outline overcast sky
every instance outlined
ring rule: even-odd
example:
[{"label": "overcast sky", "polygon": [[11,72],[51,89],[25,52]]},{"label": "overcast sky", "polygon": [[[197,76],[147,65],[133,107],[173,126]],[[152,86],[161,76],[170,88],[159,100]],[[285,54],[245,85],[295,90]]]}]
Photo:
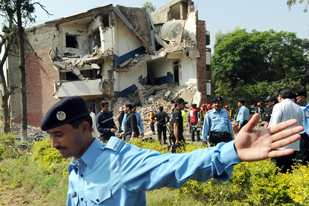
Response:
[{"label": "overcast sky", "polygon": [[[194,0],[195,6],[198,11],[199,19],[206,21],[206,28],[211,34],[211,43],[210,47],[213,48],[215,34],[220,30],[224,33],[238,27],[242,29],[246,29],[250,32],[254,29],[260,31],[264,31],[272,29],[276,31],[285,31],[297,33],[297,37],[309,39],[309,12],[305,13],[303,11],[304,5],[295,5],[290,11],[286,4],[286,0],[204,0]],[[85,1],[79,0],[53,0],[51,1],[40,1],[53,16],[48,16],[40,7],[36,7],[36,13],[37,17],[36,24],[40,24],[51,20],[76,14],[93,8],[113,4],[115,7],[117,4],[132,7],[141,7],[147,0],[136,0],[132,1],[124,0],[114,0],[110,1],[90,0]],[[155,5],[157,9],[169,2],[168,0],[158,0],[154,1],[150,1]]]}]

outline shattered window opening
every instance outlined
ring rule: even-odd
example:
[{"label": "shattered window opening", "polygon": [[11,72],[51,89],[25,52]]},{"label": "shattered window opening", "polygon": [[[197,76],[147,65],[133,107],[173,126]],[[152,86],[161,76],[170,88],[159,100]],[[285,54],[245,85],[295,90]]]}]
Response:
[{"label": "shattered window opening", "polygon": [[66,36],[66,47],[69,48],[78,48],[77,36],[67,35]]},{"label": "shattered window opening", "polygon": [[181,3],[177,4],[172,7],[171,8],[171,19],[173,19],[177,20],[181,19],[181,17],[180,12],[181,14],[180,9],[180,4]]},{"label": "shattered window opening", "polygon": [[173,65],[174,79],[174,83],[179,84],[179,61],[175,61],[174,63],[173,61]]},{"label": "shattered window opening", "polygon": [[[90,37],[91,49],[93,49],[95,46],[98,46],[99,49],[101,46],[100,34],[100,30],[98,29],[92,33]],[[90,53],[92,53],[92,50],[91,51]]]},{"label": "shattered window opening", "polygon": [[109,19],[109,14],[107,13],[108,14],[103,14],[102,17],[102,21],[104,28],[106,28],[110,26]]}]

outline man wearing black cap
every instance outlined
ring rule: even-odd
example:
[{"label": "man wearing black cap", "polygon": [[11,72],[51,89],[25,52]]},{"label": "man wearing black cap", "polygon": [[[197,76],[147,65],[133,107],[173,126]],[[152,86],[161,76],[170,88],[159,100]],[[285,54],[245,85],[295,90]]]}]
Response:
[{"label": "man wearing black cap", "polygon": [[158,140],[162,145],[161,138],[162,132],[163,134],[164,144],[167,144],[166,139],[167,141],[166,132],[166,125],[169,121],[170,118],[167,113],[163,111],[163,107],[161,105],[159,108],[159,112],[155,113],[152,117],[152,120],[156,119],[157,121],[157,128]]},{"label": "man wearing black cap", "polygon": [[296,102],[300,107],[303,113],[303,122],[302,124],[304,128],[304,131],[299,134],[301,134],[300,145],[300,151],[296,153],[297,160],[298,159],[300,159],[302,164],[305,165],[306,165],[309,160],[309,151],[308,153],[309,147],[309,101],[308,103],[306,99],[307,97],[307,92],[304,90],[296,92],[295,91],[296,98]]},{"label": "man wearing black cap", "polygon": [[101,100],[101,110],[97,115],[96,119],[97,129],[100,133],[100,140],[103,142],[107,142],[110,138],[111,136],[115,136],[116,131],[117,133],[117,128],[115,123],[114,122],[113,115],[111,111],[109,111],[109,104],[107,101],[103,100],[102,102]]},{"label": "man wearing black cap", "polygon": [[[229,114],[227,110],[222,109],[222,99],[220,96],[216,96],[211,101],[213,109],[206,114],[204,121],[203,129],[202,134],[204,144],[208,141],[210,145],[216,145],[221,142],[228,142],[234,139],[234,135],[231,123],[229,118]],[[207,138],[209,132],[209,137],[207,141]]]},{"label": "man wearing black cap", "polygon": [[[292,127],[297,126],[301,126],[303,117],[302,111],[297,104],[294,103],[291,98],[292,98],[292,93],[290,89],[288,88],[281,88],[278,92],[278,101],[279,103],[274,106],[272,114],[268,128],[278,124],[281,122],[291,119],[297,119],[298,122]],[[291,170],[291,166],[295,163],[296,156],[296,152],[292,154],[284,157],[274,158],[273,157],[272,162],[276,162],[277,167],[282,168],[280,172],[285,173],[289,170]],[[297,152],[300,151],[300,141],[298,141],[285,146],[287,147],[279,148],[281,149],[288,149],[286,148],[292,149]]]},{"label": "man wearing black cap", "polygon": [[245,105],[245,101],[241,99],[239,100],[238,101],[238,109],[239,109],[236,120],[237,124],[237,128],[238,132],[245,124],[247,124],[250,114],[249,116],[249,110]]},{"label": "man wearing black cap", "polygon": [[272,96],[268,96],[264,101],[267,108],[264,120],[265,121],[264,128],[267,128],[269,124],[271,117],[272,111],[276,101],[276,98]]},{"label": "man wearing black cap", "polygon": [[84,98],[75,96],[66,98],[56,103],[46,114],[41,122],[41,129],[47,132],[50,136],[52,147],[57,149],[63,158],[73,157],[68,169],[69,175],[69,185],[67,195],[67,206],[86,205],[146,205],[146,190],[158,189],[162,187],[178,188],[191,178],[200,182],[215,178],[222,181],[226,181],[230,178],[234,165],[242,161],[256,161],[291,154],[294,150],[286,150],[276,151],[278,147],[297,141],[301,137],[297,133],[303,130],[303,127],[298,127],[281,132],[280,131],[295,124],[295,120],[288,121],[267,129],[251,131],[259,120],[259,115],[253,116],[252,121],[245,126],[234,141],[227,143],[222,143],[217,147],[201,149],[189,153],[179,154],[162,154],[157,151],[142,149],[130,144],[127,144],[117,137],[111,137],[108,143],[103,144],[91,135],[92,122]]},{"label": "man wearing black cap", "polygon": [[185,140],[183,134],[183,119],[181,109],[182,111],[185,107],[185,103],[186,104],[189,102],[185,102],[182,98],[177,98],[175,101],[175,105],[176,107],[173,113],[172,112],[171,123],[171,130],[173,135],[172,136],[172,140],[176,148],[177,147],[181,145],[179,144],[185,144]]}]

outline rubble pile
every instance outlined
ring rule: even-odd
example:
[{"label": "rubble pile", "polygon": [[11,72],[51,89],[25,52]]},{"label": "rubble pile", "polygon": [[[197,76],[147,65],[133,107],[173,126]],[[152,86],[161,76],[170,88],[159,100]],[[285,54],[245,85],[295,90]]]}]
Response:
[{"label": "rubble pile", "polygon": [[[193,100],[193,95],[188,97],[187,94],[195,94],[196,90],[195,86],[189,85],[186,87],[177,87],[174,85],[165,84],[161,85],[151,86],[145,84],[144,89],[140,89],[136,91],[132,94],[125,98],[118,98],[114,105],[114,114],[118,114],[118,109],[125,104],[134,102],[138,105],[136,110],[140,113],[144,126],[145,134],[151,134],[150,123],[150,114],[149,107],[152,107],[155,111],[155,112],[159,111],[159,107],[162,106],[164,111],[170,115],[172,111],[171,109],[174,104],[173,102],[176,98],[181,97],[188,101],[188,107],[192,104]],[[185,124],[184,131],[186,134],[189,130],[188,122],[186,119]],[[115,122],[118,127],[118,115],[114,115]],[[185,108],[187,114],[190,108],[189,108]]]},{"label": "rubble pile", "polygon": [[[48,134],[44,131],[42,131],[40,127],[29,126],[28,124],[27,131],[27,135],[30,136],[41,136],[45,137],[43,136],[48,136]],[[20,135],[21,129],[21,124],[15,123],[13,123],[9,126],[11,127],[11,131],[13,135]]]}]

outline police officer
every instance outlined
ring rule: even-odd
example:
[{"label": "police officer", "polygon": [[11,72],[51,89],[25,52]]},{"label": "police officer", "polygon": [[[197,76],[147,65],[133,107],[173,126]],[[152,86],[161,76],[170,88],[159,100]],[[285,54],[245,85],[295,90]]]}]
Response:
[{"label": "police officer", "polygon": [[189,117],[188,121],[189,120],[191,135],[191,141],[194,142],[195,140],[195,131],[197,136],[197,141],[200,141],[199,131],[197,131],[196,127],[198,123],[198,111],[196,107],[197,105],[195,104],[190,105],[192,106],[190,111],[189,112]]},{"label": "police officer", "polygon": [[237,128],[238,132],[245,124],[247,124],[249,117],[249,111],[247,107],[245,105],[245,101],[241,99],[239,100],[238,101],[238,107],[239,111],[238,112],[236,121],[237,123]]},{"label": "police officer", "polygon": [[280,131],[296,123],[296,121],[291,120],[260,132],[251,132],[251,128],[258,122],[258,115],[246,126],[246,132],[240,132],[234,141],[212,148],[200,149],[189,153],[179,154],[162,154],[156,151],[141,149],[131,144],[127,144],[117,137],[111,137],[108,143],[103,144],[91,135],[92,122],[84,98],[72,96],[61,100],[49,109],[41,122],[41,129],[50,135],[52,147],[58,150],[63,158],[73,157],[68,169],[69,175],[69,186],[67,194],[67,206],[86,205],[146,205],[145,191],[160,188],[166,186],[173,188],[179,188],[190,178],[201,182],[211,178],[227,181],[232,173],[234,165],[242,161],[256,161],[278,156],[291,154],[293,150],[275,150],[279,147],[298,140],[300,135],[283,139],[304,130],[302,126],[276,134]]},{"label": "police officer", "polygon": [[225,110],[221,108],[222,106],[222,99],[220,96],[216,96],[211,101],[213,109],[206,114],[204,121],[203,130],[202,129],[203,142],[206,143],[208,134],[209,132],[209,138],[208,140],[209,144],[216,145],[221,142],[228,142],[234,139],[234,135],[231,123],[229,117],[229,113]]},{"label": "police officer", "polygon": [[296,102],[300,107],[303,113],[303,122],[304,131],[299,134],[301,134],[300,145],[300,151],[296,152],[296,158],[300,160],[301,160],[300,164],[306,165],[309,160],[309,156],[308,152],[309,146],[309,101],[308,103],[306,99],[307,97],[307,92],[304,90],[296,92],[295,91],[296,98]]},{"label": "police officer", "polygon": [[163,111],[163,107],[161,105],[159,108],[159,112],[156,113],[152,118],[152,120],[156,119],[157,121],[157,128],[158,140],[161,144],[161,136],[163,132],[164,145],[165,144],[167,144],[166,139],[167,141],[166,132],[166,124],[168,123],[170,118],[167,113]]},{"label": "police officer", "polygon": [[268,96],[264,101],[267,108],[264,120],[265,121],[264,128],[267,128],[269,124],[271,117],[272,111],[276,101],[276,98],[272,96]]}]

